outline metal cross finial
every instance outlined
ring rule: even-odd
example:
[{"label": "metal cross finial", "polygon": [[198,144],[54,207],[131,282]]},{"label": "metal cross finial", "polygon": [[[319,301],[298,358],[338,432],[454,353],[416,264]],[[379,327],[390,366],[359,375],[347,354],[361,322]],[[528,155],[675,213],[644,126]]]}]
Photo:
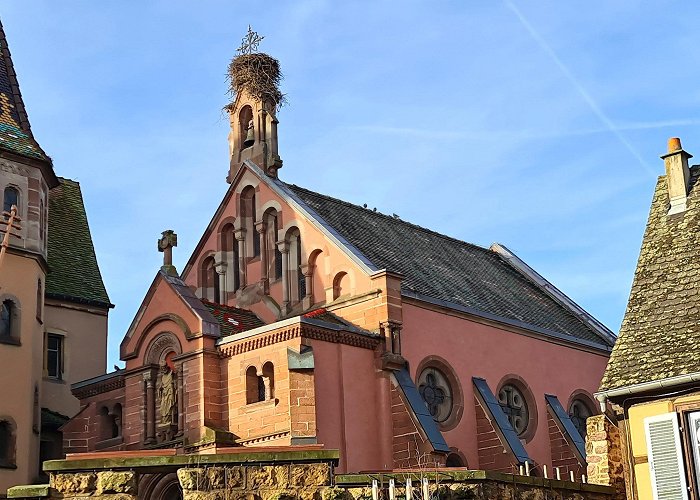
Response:
[{"label": "metal cross finial", "polygon": [[240,55],[250,54],[256,52],[257,52],[259,44],[264,38],[264,36],[260,36],[258,33],[253,31],[250,25],[248,27],[248,31],[245,37],[243,37],[241,46],[235,51]]}]

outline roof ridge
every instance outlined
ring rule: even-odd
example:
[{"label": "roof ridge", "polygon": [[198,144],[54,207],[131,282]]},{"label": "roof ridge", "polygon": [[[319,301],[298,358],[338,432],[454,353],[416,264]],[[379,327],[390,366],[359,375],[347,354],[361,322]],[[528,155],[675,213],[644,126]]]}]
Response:
[{"label": "roof ridge", "polygon": [[398,222],[404,225],[412,227],[416,229],[460,244],[469,246],[485,252],[489,254],[496,254],[489,248],[485,247],[444,234],[405,220],[395,217],[390,216],[381,212],[369,209],[365,207],[351,203],[341,199],[332,197],[294,184],[284,183],[288,186],[303,190],[309,193],[335,202],[339,202],[347,206],[366,211],[371,214],[378,215],[394,223]]},{"label": "roof ridge", "polygon": [[58,177],[59,181],[69,183],[80,186],[80,182],[66,177],[61,176],[57,176],[57,179]]}]

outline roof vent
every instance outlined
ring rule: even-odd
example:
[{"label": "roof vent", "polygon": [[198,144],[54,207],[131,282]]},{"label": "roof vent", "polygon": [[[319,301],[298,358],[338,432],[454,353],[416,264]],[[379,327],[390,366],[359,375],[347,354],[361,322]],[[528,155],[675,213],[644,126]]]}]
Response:
[{"label": "roof vent", "polygon": [[684,212],[687,207],[686,203],[688,191],[690,172],[689,174],[688,159],[693,156],[683,150],[680,138],[674,137],[669,139],[668,144],[668,152],[660,157],[664,160],[666,172],[666,180],[670,205],[668,215],[671,215]]}]

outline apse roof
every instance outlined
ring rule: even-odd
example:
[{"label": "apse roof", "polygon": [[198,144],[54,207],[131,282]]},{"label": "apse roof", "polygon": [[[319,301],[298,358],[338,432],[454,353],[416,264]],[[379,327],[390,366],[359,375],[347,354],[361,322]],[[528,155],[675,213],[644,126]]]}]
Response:
[{"label": "apse roof", "polygon": [[49,271],[46,278],[45,290],[47,296],[57,298],[111,307],[97,261],[79,183],[69,179],[59,178],[59,185],[49,191],[48,241],[47,248]]},{"label": "apse roof", "polygon": [[659,177],[652,202],[628,304],[617,342],[613,350],[601,384],[602,391],[700,372],[700,264],[700,189],[697,182],[700,177],[700,165],[690,168],[690,184],[686,212],[668,216],[669,204],[666,176]]},{"label": "apse roof", "polygon": [[612,346],[611,333],[606,336],[582,321],[572,311],[511,265],[495,251],[452,238],[388,215],[289,184],[285,184],[278,181],[326,223],[343,240],[360,252],[359,258],[370,263],[375,269],[386,269],[403,275],[402,294],[428,298],[463,307],[492,316],[532,326],[570,338],[608,348]]}]

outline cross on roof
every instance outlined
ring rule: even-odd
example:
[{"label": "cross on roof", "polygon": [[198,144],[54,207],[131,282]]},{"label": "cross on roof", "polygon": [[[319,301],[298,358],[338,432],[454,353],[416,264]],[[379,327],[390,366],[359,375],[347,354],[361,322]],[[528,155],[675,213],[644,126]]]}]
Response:
[{"label": "cross on roof", "polygon": [[158,251],[164,253],[163,265],[161,269],[168,274],[175,275],[177,274],[176,270],[172,263],[172,248],[177,246],[177,234],[172,230],[167,230],[162,233],[162,237],[158,241]]},{"label": "cross on roof", "polygon": [[256,52],[257,52],[259,44],[264,38],[264,36],[260,36],[258,33],[253,31],[249,24],[247,34],[242,38],[242,42],[240,47],[235,51],[240,55],[250,54]]}]

